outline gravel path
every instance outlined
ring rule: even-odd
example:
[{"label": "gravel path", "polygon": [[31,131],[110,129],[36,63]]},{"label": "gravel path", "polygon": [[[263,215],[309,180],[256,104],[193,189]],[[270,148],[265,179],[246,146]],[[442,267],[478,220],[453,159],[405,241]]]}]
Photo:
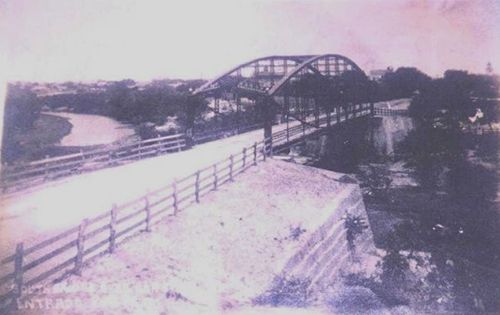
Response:
[{"label": "gravel path", "polygon": [[[336,198],[342,186],[335,179],[341,176],[331,172],[285,162],[269,160],[258,167],[250,168],[235,181],[206,196],[201,204],[193,206],[174,217],[168,217],[150,233],[143,233],[125,243],[113,254],[100,258],[84,269],[82,276],[72,276],[55,285],[45,287],[46,293],[29,300],[36,305],[36,299],[52,301],[51,309],[43,309],[43,314],[190,314],[305,314],[325,314],[319,305],[310,310],[290,309],[272,310],[263,306],[253,308],[252,299],[265,291],[292,255],[305,245],[310,235],[332,214],[328,209],[337,202]],[[292,230],[297,227],[303,229],[304,233],[296,237],[291,237]],[[70,303],[71,307],[65,310],[61,303]],[[26,309],[18,314],[31,314]],[[64,300],[56,307],[58,298]]]}]

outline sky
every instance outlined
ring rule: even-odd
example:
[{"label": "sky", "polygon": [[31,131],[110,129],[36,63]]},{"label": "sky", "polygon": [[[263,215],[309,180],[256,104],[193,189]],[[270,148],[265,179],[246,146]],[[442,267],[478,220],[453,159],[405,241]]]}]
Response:
[{"label": "sky", "polygon": [[298,0],[294,1],[280,0],[101,0],[0,0],[0,80],[47,81],[81,81],[131,78],[137,80],[148,80],[158,78],[211,78],[245,61],[262,56],[280,54],[312,54],[335,53],[345,55],[357,63],[365,72],[386,67],[413,66],[433,76],[440,76],[447,69],[461,69],[484,74],[487,62],[491,62],[497,73],[500,68],[500,1],[496,0]]}]

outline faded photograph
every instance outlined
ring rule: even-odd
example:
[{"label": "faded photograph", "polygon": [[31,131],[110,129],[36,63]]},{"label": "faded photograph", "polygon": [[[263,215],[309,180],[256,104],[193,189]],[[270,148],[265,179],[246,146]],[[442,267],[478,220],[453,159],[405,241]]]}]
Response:
[{"label": "faded photograph", "polygon": [[0,315],[61,314],[253,315],[422,314],[500,314],[500,2],[496,0],[170,0],[0,0],[0,264]]}]

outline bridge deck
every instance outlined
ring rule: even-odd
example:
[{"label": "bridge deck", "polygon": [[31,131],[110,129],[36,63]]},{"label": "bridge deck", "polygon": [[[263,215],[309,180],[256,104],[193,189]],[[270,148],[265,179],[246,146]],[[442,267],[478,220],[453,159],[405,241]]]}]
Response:
[{"label": "bridge deck", "polygon": [[[13,253],[16,243],[22,240],[26,246],[36,241],[47,238],[54,234],[77,225],[86,217],[92,217],[105,211],[109,211],[114,203],[120,204],[141,197],[150,190],[154,190],[169,184],[176,178],[182,178],[200,169],[226,158],[231,154],[237,153],[243,148],[263,139],[263,130],[257,130],[199,145],[190,150],[160,156],[113,168],[105,169],[94,172],[66,178],[40,186],[34,191],[27,191],[14,195],[4,195],[0,201],[0,258]],[[286,130],[286,124],[273,126],[273,132],[282,130]],[[292,121],[290,127],[300,125],[299,121]]]}]

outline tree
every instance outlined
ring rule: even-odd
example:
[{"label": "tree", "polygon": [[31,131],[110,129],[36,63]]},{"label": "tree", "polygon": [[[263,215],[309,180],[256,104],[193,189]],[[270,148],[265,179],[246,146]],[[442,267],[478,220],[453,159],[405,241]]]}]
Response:
[{"label": "tree", "polygon": [[401,67],[393,72],[388,72],[382,77],[381,88],[384,92],[386,98],[390,99],[411,97],[416,91],[419,91],[425,87],[431,80],[431,78],[416,68],[412,67]]},{"label": "tree", "polygon": [[16,158],[17,136],[27,131],[32,128],[35,121],[39,115],[41,106],[35,94],[29,90],[13,84],[9,84],[5,103],[4,120],[4,128],[2,144],[2,161],[11,161]]}]

